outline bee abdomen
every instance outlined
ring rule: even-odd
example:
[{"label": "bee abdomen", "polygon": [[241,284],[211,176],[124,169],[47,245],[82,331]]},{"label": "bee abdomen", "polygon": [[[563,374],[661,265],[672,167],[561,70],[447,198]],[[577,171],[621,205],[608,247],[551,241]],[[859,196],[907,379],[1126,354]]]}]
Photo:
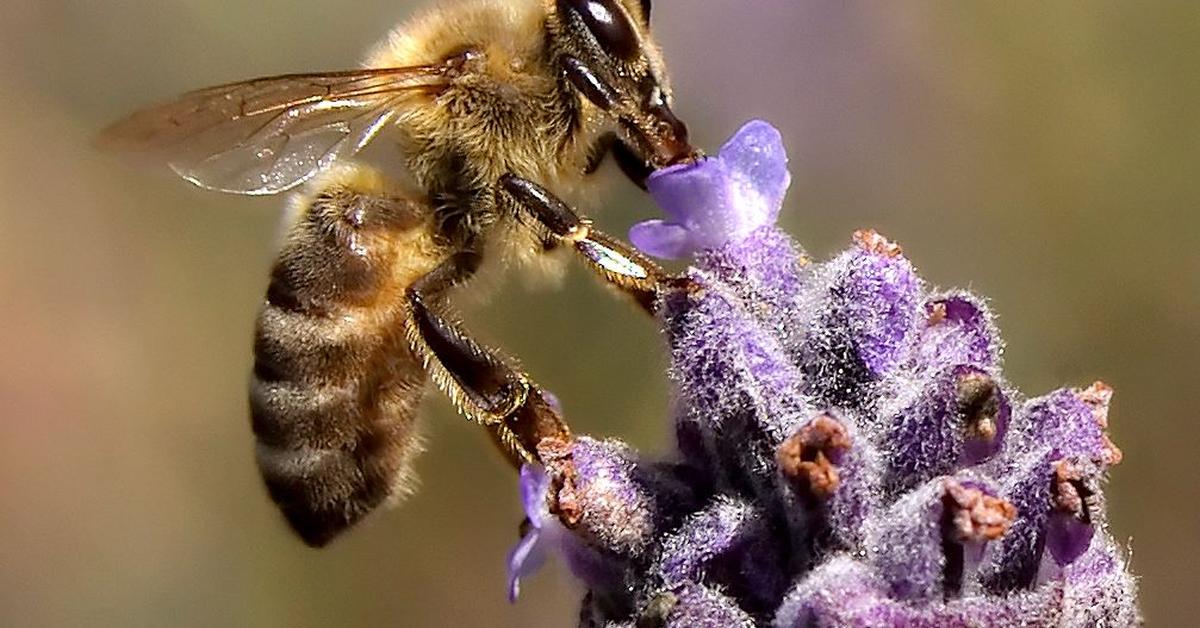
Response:
[{"label": "bee abdomen", "polygon": [[424,265],[408,254],[400,265],[395,241],[413,234],[413,215],[377,193],[360,193],[332,184],[311,199],[287,238],[275,266],[255,334],[255,365],[250,397],[251,419],[257,441],[255,457],[270,495],[292,527],[308,545],[322,546],[385,502],[405,494],[411,484],[411,462],[420,447],[415,415],[427,376],[403,336],[405,310],[397,297]]},{"label": "bee abdomen", "polygon": [[364,372],[350,381],[268,380],[255,376],[250,395],[252,425],[257,439],[256,460],[269,493],[295,531],[310,545],[322,546],[386,501],[403,495],[411,484],[411,462],[420,449],[415,416],[422,393],[424,376],[414,365],[408,372],[421,375],[417,377],[384,376]]},{"label": "bee abdomen", "polygon": [[409,432],[414,427],[411,423],[403,426],[391,425],[363,431],[348,445],[340,447],[318,447],[290,444],[275,444],[261,437],[256,446],[256,459],[269,494],[295,532],[308,544],[315,547],[322,546],[384,503],[403,494],[411,484],[411,461],[420,448],[418,439],[414,433],[394,434],[395,427]]}]

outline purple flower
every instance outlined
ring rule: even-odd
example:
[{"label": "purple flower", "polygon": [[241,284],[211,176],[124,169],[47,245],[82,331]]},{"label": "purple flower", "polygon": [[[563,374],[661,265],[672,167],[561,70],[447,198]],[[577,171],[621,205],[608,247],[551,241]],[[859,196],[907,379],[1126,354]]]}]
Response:
[{"label": "purple flower", "polygon": [[931,294],[898,245],[871,230],[858,231],[850,249],[826,263],[814,263],[774,224],[790,179],[779,134],[764,122],[745,125],[715,158],[657,172],[649,187],[669,218],[635,226],[630,238],[651,255],[693,257],[689,287],[664,295],[659,314],[670,354],[676,452],[665,461],[647,460],[622,443],[581,437],[539,446],[546,474],[522,470],[522,495],[531,525],[509,560],[513,583],[541,561],[546,547],[557,547],[588,591],[580,616],[584,627],[867,626],[1121,626],[1139,623],[1135,582],[1107,526],[1103,488],[1108,471],[1122,456],[1106,433],[1111,389],[1099,383],[1085,389],[1064,389],[1029,400],[1007,384],[1001,369],[999,334],[982,299],[963,291]]},{"label": "purple flower", "polygon": [[549,513],[547,506],[547,496],[550,485],[550,479],[542,469],[536,466],[525,464],[520,471],[519,486],[526,519],[522,526],[522,538],[508,555],[508,595],[510,602],[515,602],[519,596],[521,578],[529,576],[544,564],[551,547],[562,534],[561,524]]},{"label": "purple flower", "polygon": [[643,251],[658,257],[676,259],[707,249],[717,249],[729,242],[742,239],[760,227],[774,225],[791,180],[781,136],[775,128],[763,121],[752,121],[743,126],[733,138],[723,146],[717,157],[704,159],[696,163],[673,166],[654,173],[647,182],[648,189],[669,217],[668,221],[652,220],[635,225],[630,232],[630,240]]}]

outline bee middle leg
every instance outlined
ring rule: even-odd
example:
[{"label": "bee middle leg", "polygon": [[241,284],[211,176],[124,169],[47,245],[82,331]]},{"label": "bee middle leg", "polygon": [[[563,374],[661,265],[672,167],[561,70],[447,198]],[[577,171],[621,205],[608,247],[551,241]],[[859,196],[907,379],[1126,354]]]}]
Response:
[{"label": "bee middle leg", "polygon": [[494,351],[473,340],[461,328],[439,312],[441,298],[449,288],[474,274],[480,262],[479,253],[465,251],[454,254],[408,288],[406,295],[411,315],[408,332],[410,343],[424,359],[436,385],[447,395],[462,414],[486,427],[506,458],[517,468],[523,463],[539,461],[538,445],[545,439],[569,440],[569,430],[544,392],[523,373]]},{"label": "bee middle leg", "polygon": [[656,313],[662,296],[669,291],[681,289],[690,290],[692,286],[688,278],[671,274],[629,245],[593,228],[590,220],[584,218],[543,187],[527,179],[511,174],[501,176],[499,189],[528,214],[532,215],[555,237],[572,245],[588,267],[609,283],[630,296],[651,315]]}]

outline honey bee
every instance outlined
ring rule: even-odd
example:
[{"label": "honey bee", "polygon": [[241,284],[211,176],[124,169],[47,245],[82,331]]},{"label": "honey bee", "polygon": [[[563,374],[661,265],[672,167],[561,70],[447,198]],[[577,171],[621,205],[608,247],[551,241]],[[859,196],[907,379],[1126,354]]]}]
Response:
[{"label": "honey bee", "polygon": [[[371,52],[363,69],[254,79],[201,90],[134,114],[103,132],[101,145],[146,153],[167,163],[183,178],[203,188],[244,195],[274,195],[304,185],[291,201],[295,219],[283,241],[257,323],[250,405],[258,466],[270,495],[297,534],[310,546],[323,546],[383,503],[396,501],[413,490],[412,460],[421,448],[415,416],[430,378],[467,418],[483,424],[512,464],[538,461],[537,445],[545,438],[566,438],[569,430],[543,391],[505,357],[470,338],[448,313],[446,294],[475,274],[486,257],[533,257],[555,248],[572,247],[590,268],[649,308],[671,277],[630,247],[595,230],[558,196],[573,193],[610,153],[629,177],[640,185],[652,170],[698,157],[684,125],[674,114],[662,56],[649,31],[650,0],[467,0],[438,7],[404,24]],[[370,142],[398,147],[402,167],[384,170],[354,157]]]}]

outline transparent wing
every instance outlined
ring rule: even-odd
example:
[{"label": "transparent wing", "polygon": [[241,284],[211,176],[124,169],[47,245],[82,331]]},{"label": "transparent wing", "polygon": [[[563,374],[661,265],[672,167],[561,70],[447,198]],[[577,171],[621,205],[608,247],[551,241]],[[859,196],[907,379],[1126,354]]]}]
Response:
[{"label": "transparent wing", "polygon": [[258,195],[276,194],[300,184],[336,160],[355,154],[398,114],[406,99],[415,92],[435,93],[446,85],[447,64],[270,77],[199,90],[184,95],[177,100],[138,112],[106,129],[98,141],[104,147],[145,154],[169,164],[176,173],[200,187],[231,193]]}]

